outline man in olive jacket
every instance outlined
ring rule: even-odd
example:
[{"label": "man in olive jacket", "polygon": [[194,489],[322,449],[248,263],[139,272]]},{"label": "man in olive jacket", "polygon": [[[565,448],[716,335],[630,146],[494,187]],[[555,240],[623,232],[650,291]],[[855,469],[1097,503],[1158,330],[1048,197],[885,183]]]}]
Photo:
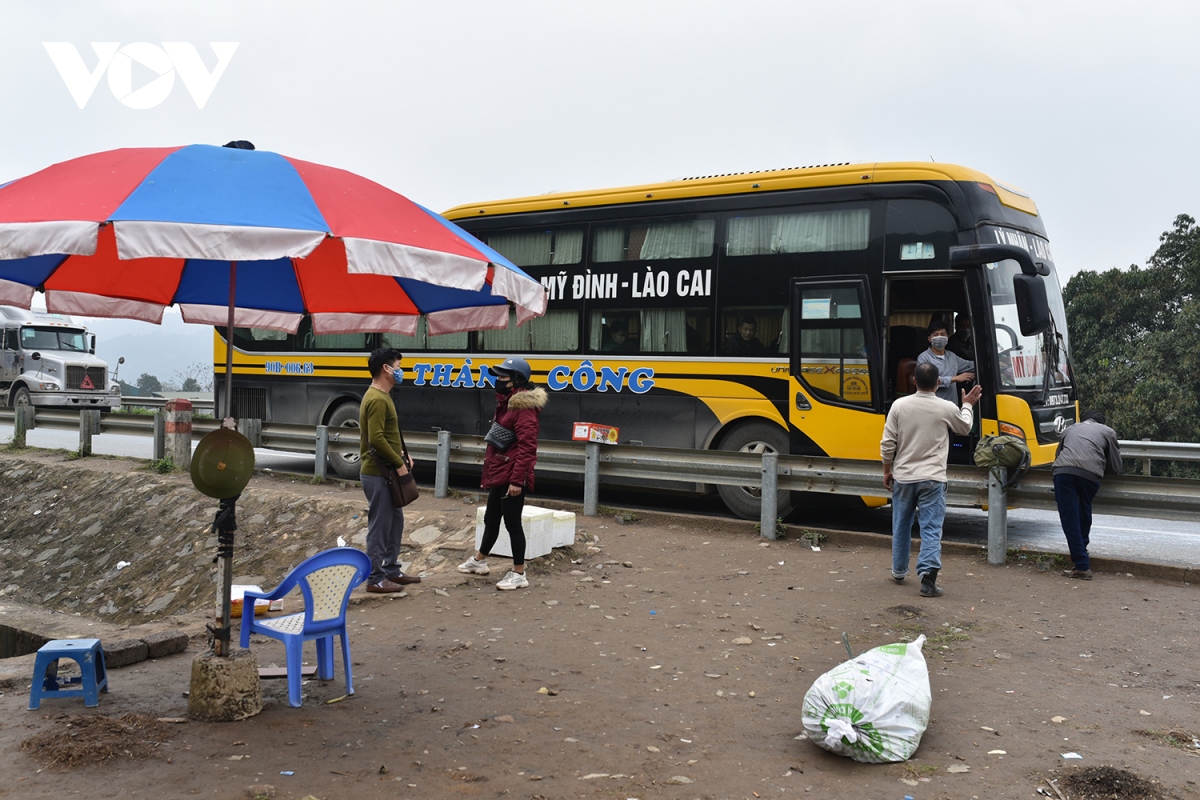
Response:
[{"label": "man in olive jacket", "polygon": [[366,540],[366,551],[373,568],[367,580],[366,592],[389,593],[402,591],[406,585],[420,582],[420,577],[404,575],[398,561],[404,522],[403,509],[394,506],[389,488],[369,450],[373,447],[380,457],[395,466],[402,476],[412,467],[412,461],[402,449],[398,416],[389,390],[401,380],[401,353],[393,348],[379,348],[369,355],[368,366],[372,379],[360,405],[360,479],[368,501],[368,528]]},{"label": "man in olive jacket", "polygon": [[1121,474],[1122,462],[1116,431],[1106,425],[1104,413],[1097,411],[1084,411],[1081,415],[1081,422],[1067,427],[1057,453],[1052,469],[1056,503],[1073,564],[1073,568],[1063,571],[1063,576],[1088,580],[1092,578],[1088,549],[1092,519],[1092,502],[1100,487],[1100,481],[1106,472]]}]

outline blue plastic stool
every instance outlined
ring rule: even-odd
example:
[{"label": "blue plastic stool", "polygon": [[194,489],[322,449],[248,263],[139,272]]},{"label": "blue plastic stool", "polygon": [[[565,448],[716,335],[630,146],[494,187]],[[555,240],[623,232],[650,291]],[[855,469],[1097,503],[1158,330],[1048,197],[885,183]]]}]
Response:
[{"label": "blue plastic stool", "polygon": [[[32,710],[39,709],[42,698],[84,697],[85,707],[96,707],[99,702],[98,692],[108,692],[108,683],[103,650],[99,639],[50,640],[37,651],[28,709]],[[57,661],[63,658],[70,658],[80,665],[81,676],[60,680],[57,675]],[[61,687],[71,685],[81,685],[76,689],[65,689]]]}]

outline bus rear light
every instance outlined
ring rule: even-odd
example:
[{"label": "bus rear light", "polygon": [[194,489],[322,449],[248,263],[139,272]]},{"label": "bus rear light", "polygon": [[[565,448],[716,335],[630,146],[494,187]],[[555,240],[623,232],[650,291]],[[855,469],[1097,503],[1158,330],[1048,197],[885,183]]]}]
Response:
[{"label": "bus rear light", "polygon": [[1000,422],[998,427],[1001,434],[1006,434],[1016,436],[1024,440],[1027,438],[1024,432],[1020,427],[1004,422]]}]

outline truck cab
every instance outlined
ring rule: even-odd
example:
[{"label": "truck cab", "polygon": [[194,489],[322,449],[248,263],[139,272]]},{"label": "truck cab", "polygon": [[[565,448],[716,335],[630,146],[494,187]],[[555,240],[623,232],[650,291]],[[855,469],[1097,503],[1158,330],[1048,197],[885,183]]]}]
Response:
[{"label": "truck cab", "polygon": [[111,410],[120,406],[119,384],[109,385],[107,364],[95,356],[95,336],[66,316],[36,312],[0,305],[0,397],[10,407],[27,406]]}]

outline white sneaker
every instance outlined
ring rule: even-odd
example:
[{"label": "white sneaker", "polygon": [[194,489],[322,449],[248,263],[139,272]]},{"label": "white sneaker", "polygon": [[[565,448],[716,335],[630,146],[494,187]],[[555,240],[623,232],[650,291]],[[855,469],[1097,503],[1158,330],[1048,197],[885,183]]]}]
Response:
[{"label": "white sneaker", "polygon": [[486,560],[480,561],[471,556],[464,562],[458,566],[458,571],[469,574],[486,575],[490,573],[490,568]]},{"label": "white sneaker", "polygon": [[496,584],[498,590],[514,590],[520,588],[525,588],[530,585],[525,575],[514,571],[509,571],[505,577]]}]

